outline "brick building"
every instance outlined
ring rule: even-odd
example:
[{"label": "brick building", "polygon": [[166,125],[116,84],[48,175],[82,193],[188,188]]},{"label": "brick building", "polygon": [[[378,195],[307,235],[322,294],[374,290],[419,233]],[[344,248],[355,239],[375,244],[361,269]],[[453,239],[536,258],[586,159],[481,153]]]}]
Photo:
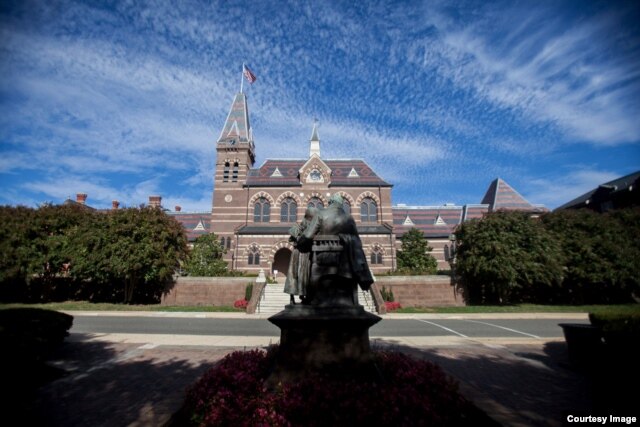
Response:
[{"label": "brick building", "polygon": [[288,240],[290,227],[302,219],[307,206],[325,207],[331,194],[340,193],[345,201],[344,207],[355,219],[370,267],[374,274],[382,273],[396,268],[396,252],[401,246],[401,236],[412,227],[422,229],[442,270],[448,268],[445,255],[450,236],[457,225],[466,220],[480,217],[490,211],[501,209],[525,210],[534,213],[546,211],[545,207],[530,204],[503,180],[497,179],[492,182],[480,204],[459,206],[451,204],[440,206],[420,206],[392,205],[392,185],[379,176],[363,159],[326,159],[322,157],[317,124],[313,126],[309,143],[309,157],[302,159],[269,159],[255,168],[255,146],[252,133],[246,96],[242,93],[237,93],[216,144],[216,161],[212,209],[209,222],[205,220],[209,212],[190,213],[179,210],[168,212],[182,222],[190,238],[213,231],[227,250],[225,257],[231,269],[257,273],[261,269],[286,274],[292,247]]}]

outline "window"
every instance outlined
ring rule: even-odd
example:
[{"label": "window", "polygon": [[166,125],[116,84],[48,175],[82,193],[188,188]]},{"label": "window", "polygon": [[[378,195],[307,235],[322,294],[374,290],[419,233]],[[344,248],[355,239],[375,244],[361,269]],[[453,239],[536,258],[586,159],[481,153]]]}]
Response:
[{"label": "window", "polygon": [[238,166],[239,168],[238,162],[235,162],[233,165],[232,178],[232,182],[237,182],[238,176]]},{"label": "window", "polygon": [[324,208],[324,205],[321,199],[317,197],[312,197],[308,202],[307,207],[312,207],[317,209],[321,209]]},{"label": "window", "polygon": [[376,246],[371,253],[370,262],[373,265],[378,264],[382,264],[383,262],[383,254],[381,248],[378,246]]},{"label": "window", "polygon": [[226,249],[230,249],[231,243],[231,237],[227,237],[226,242]]},{"label": "window", "polygon": [[254,209],[254,222],[270,222],[270,203],[266,198],[262,197],[255,202]]},{"label": "window", "polygon": [[361,204],[361,222],[377,222],[377,204],[373,199],[369,198],[364,198]]},{"label": "window", "polygon": [[249,248],[248,259],[248,264],[251,265],[259,265],[260,261],[260,256],[259,249],[257,245],[253,245]]},{"label": "window", "polygon": [[229,180],[229,172],[230,164],[229,162],[225,162],[223,174],[223,182],[228,182]]},{"label": "window", "polygon": [[220,247],[223,248],[225,247],[225,238],[223,237],[221,237],[220,242]]},{"label": "window", "polygon": [[289,198],[284,199],[281,205],[281,222],[297,222],[297,204],[294,199],[289,197]]},{"label": "window", "polygon": [[349,201],[345,198],[343,200],[343,209],[347,215],[351,215],[351,206]]}]

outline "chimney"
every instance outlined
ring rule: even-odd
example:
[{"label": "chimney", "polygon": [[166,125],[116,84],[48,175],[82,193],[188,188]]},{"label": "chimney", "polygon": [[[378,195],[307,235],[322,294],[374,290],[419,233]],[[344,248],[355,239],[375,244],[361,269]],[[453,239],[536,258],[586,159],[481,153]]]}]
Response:
[{"label": "chimney", "polygon": [[77,193],[76,198],[76,202],[83,205],[85,204],[87,198],[87,194],[85,193]]},{"label": "chimney", "polygon": [[159,208],[161,207],[161,203],[162,197],[158,195],[151,195],[153,196],[149,196],[149,206]]},{"label": "chimney", "polygon": [[117,210],[119,208],[119,204],[120,204],[118,200],[113,200],[112,203],[112,208],[113,210]]},{"label": "chimney", "polygon": [[175,212],[180,212],[181,210],[181,206],[177,205],[175,207]]}]

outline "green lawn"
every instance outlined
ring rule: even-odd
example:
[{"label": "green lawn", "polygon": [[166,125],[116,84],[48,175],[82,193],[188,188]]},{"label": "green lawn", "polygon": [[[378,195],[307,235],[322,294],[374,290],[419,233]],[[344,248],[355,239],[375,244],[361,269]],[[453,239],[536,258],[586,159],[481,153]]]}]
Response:
[{"label": "green lawn", "polygon": [[121,304],[99,303],[94,303],[82,301],[70,301],[66,302],[35,304],[0,304],[0,309],[28,307],[39,308],[61,311],[150,311],[173,312],[242,312],[242,310],[229,306],[164,306],[157,304],[153,305],[135,305]]},{"label": "green lawn", "polygon": [[[627,313],[640,313],[640,304],[612,305],[587,305],[577,306],[520,304],[522,305],[493,306],[432,307],[416,308],[404,308],[398,309],[393,313],[537,313],[599,313],[613,311]],[[94,303],[79,301],[71,301],[67,302],[38,304],[0,304],[0,309],[19,307],[26,307],[41,308],[60,311],[150,311],[173,312],[242,312],[243,310],[228,306],[174,306],[148,305],[138,305]]]},{"label": "green lawn", "polygon": [[518,304],[520,305],[490,306],[471,306],[449,307],[400,308],[393,313],[580,313],[607,312],[612,311],[630,313],[640,313],[640,304],[608,305],[581,305],[575,306],[559,305]]}]

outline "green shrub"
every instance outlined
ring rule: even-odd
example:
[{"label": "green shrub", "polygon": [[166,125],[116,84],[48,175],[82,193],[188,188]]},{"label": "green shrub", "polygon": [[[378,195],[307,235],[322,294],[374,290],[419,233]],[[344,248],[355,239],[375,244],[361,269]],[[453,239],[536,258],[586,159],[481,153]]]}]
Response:
[{"label": "green shrub", "polygon": [[590,313],[589,318],[592,325],[598,327],[601,332],[606,344],[612,347],[614,351],[632,352],[637,353],[640,347],[640,310],[634,313],[624,312],[610,312]]},{"label": "green shrub", "polygon": [[62,343],[73,323],[73,316],[50,310],[31,308],[12,308],[0,310],[0,341],[3,347],[0,357],[3,363],[11,362],[23,364],[34,362],[42,362],[56,346]]},{"label": "green shrub", "polygon": [[394,294],[393,293],[391,289],[389,290],[387,290],[383,285],[382,288],[380,291],[382,297],[385,302],[394,302],[395,300]]},{"label": "green shrub", "polygon": [[253,290],[253,284],[254,283],[250,282],[246,285],[245,292],[245,300],[250,302],[252,294]]}]

